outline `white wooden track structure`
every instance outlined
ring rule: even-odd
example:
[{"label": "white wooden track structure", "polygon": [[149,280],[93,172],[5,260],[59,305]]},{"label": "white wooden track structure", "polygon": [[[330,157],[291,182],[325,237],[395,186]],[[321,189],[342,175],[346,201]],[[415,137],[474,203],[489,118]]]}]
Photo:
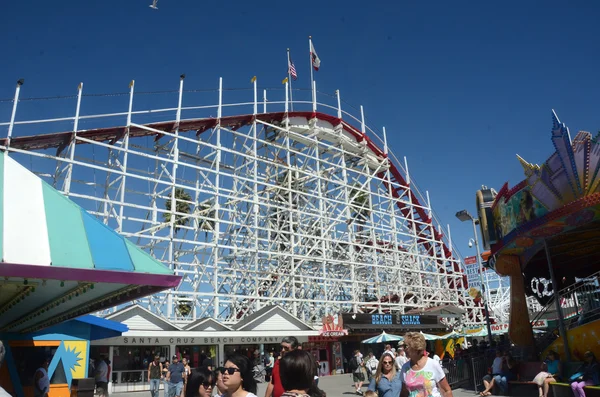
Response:
[{"label": "white wooden track structure", "polygon": [[[184,75],[177,91],[135,92],[134,81],[124,93],[84,95],[82,83],[74,96],[50,98],[20,98],[21,82],[13,99],[0,101],[0,117],[9,116],[0,125],[7,133],[0,141],[0,147],[67,196],[183,276],[180,287],[138,302],[173,323],[184,323],[208,316],[232,324],[266,305],[277,304],[308,323],[318,325],[324,315],[345,312],[403,312],[452,304],[467,310],[461,325],[472,326],[485,323],[482,308],[467,295],[460,256],[449,240],[449,229],[442,229],[432,209],[428,194],[423,195],[410,177],[405,157],[401,163],[387,146],[385,128],[379,135],[365,124],[363,109],[354,109],[342,102],[338,90],[333,96],[313,90],[294,90],[294,102],[288,100],[287,86],[259,91],[256,80],[246,89],[223,89],[221,78],[218,90],[184,90]],[[398,125],[394,134],[407,133]],[[360,114],[356,118],[346,108]]]}]

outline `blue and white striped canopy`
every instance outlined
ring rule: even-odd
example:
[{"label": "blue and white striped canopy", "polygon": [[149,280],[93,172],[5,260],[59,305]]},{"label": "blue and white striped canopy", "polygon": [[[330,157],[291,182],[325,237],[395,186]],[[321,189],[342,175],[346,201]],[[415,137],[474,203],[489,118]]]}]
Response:
[{"label": "blue and white striped canopy", "polygon": [[404,338],[400,336],[389,334],[388,334],[384,331],[383,330],[382,334],[376,336],[362,341],[362,343],[368,344],[389,342],[400,341],[404,340]]}]

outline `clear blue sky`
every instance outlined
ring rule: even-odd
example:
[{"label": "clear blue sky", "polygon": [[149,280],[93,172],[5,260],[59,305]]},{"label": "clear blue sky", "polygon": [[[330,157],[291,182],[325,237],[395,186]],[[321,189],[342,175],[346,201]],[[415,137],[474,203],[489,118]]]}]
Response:
[{"label": "clear blue sky", "polygon": [[[523,172],[514,155],[518,153],[531,162],[543,162],[553,150],[549,137],[552,107],[574,133],[581,129],[594,132],[600,129],[600,37],[598,30],[600,3],[592,1],[496,2],[481,1],[375,2],[349,0],[312,2],[160,0],[158,12],[148,7],[150,0],[69,0],[59,1],[5,0],[0,7],[0,98],[11,98],[17,78],[26,78],[22,97],[33,97],[75,94],[78,82],[85,82],[85,93],[122,92],[133,78],[139,91],[177,89],[179,73],[187,73],[186,88],[215,88],[219,77],[224,77],[225,87],[244,87],[255,74],[261,83],[275,87],[286,74],[285,51],[289,46],[300,76],[296,87],[309,87],[307,35],[311,35],[323,65],[316,77],[320,91],[332,92],[339,88],[346,103],[365,106],[366,120],[373,128],[387,127],[391,150],[399,157],[408,156],[411,173],[421,187],[430,191],[434,208],[453,229],[453,239],[465,256],[474,252],[466,246],[472,229],[454,218],[455,211],[466,208],[475,213],[474,193],[483,183],[498,189],[507,180],[513,185],[523,179]],[[8,121],[10,108],[1,106],[0,120]]]}]

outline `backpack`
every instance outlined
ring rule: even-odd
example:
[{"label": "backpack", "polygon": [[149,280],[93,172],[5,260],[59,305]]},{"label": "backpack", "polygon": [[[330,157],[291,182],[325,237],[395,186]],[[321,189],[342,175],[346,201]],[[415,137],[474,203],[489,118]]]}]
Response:
[{"label": "backpack", "polygon": [[350,361],[349,366],[350,371],[353,372],[359,367],[358,357],[354,356]]}]

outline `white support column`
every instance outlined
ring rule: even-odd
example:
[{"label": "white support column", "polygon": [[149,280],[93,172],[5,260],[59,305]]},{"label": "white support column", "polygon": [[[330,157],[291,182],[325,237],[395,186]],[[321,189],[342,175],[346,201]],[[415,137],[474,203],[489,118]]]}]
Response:
[{"label": "white support column", "polygon": [[364,110],[362,105],[360,106],[361,120],[361,131],[363,134],[364,135],[366,134],[366,130],[364,114]]},{"label": "white support column", "polygon": [[[431,240],[430,244],[431,244],[432,255],[436,269],[438,265],[437,244],[438,243],[436,237],[435,238],[436,230],[433,221],[433,215],[430,198],[428,190],[426,192],[427,206],[428,210],[428,214],[429,222],[428,222],[431,235]],[[432,269],[427,269],[430,271]]]},{"label": "white support column", "polygon": [[406,155],[404,161],[406,177],[406,194],[409,204],[409,220],[412,226],[413,239],[415,239],[414,250],[413,255],[418,267],[417,277],[419,281],[419,299],[421,299],[423,294],[422,285],[422,276],[424,268],[423,267],[421,256],[419,252],[419,244],[417,236],[417,232],[416,223],[414,215],[414,205],[412,200],[411,189],[410,185],[411,183],[410,175]]},{"label": "white support column", "polygon": [[[319,228],[321,233],[319,244],[321,245],[322,255],[325,256],[327,251],[325,242],[327,236],[323,235],[323,232],[327,230],[325,226],[325,220],[328,216],[324,208],[324,197],[322,191],[322,185],[320,165],[321,158],[319,148],[319,141],[315,137],[315,168],[317,179],[317,190],[319,206]],[[325,307],[325,316],[329,315],[329,291],[327,271],[326,260],[323,260],[321,269],[322,273]]]},{"label": "white support column", "polygon": [[220,237],[220,205],[219,201],[220,193],[220,168],[222,152],[221,139],[221,132],[220,123],[222,115],[222,85],[223,79],[219,77],[219,87],[218,104],[216,134],[216,147],[215,170],[215,226],[213,236],[213,244],[212,249],[214,270],[213,275],[213,281],[215,294],[214,297],[214,302],[213,317],[218,320],[219,310],[219,283],[218,285],[219,262],[218,245]]},{"label": "white support column", "polygon": [[337,104],[337,115],[338,119],[342,120],[342,112],[341,103],[340,90],[336,90]]},{"label": "white support column", "polygon": [[288,89],[289,83],[290,82],[286,81],[285,86],[285,113],[287,116],[289,105],[289,94]]},{"label": "white support column", "polygon": [[[256,310],[261,310],[262,304],[260,297],[260,285],[259,240],[259,225],[258,221],[259,217],[259,206],[260,204],[258,194],[258,163],[257,124],[255,116],[252,126],[252,140],[253,182],[253,204],[252,208],[253,214],[254,251],[253,254],[254,258],[255,280],[256,289],[255,293],[256,297]],[[254,81],[254,114],[256,117],[257,111],[257,92],[256,81]]]},{"label": "white support column", "polygon": [[215,367],[217,367],[224,366],[225,362],[225,354],[224,345],[223,343],[219,343],[217,349],[217,356],[215,359]]},{"label": "white support column", "polygon": [[406,176],[406,181],[407,185],[410,185],[411,181],[410,180],[410,176],[408,167],[407,160],[406,156],[404,156],[404,161]]},{"label": "white support column", "polygon": [[317,105],[316,86],[316,81],[313,81],[312,94],[313,92],[312,104],[312,108],[313,112],[316,112],[317,110]]},{"label": "white support column", "polygon": [[117,231],[122,233],[124,219],[123,219],[125,203],[126,179],[127,168],[128,160],[129,138],[129,131],[132,120],[132,111],[135,80],[131,80],[129,87],[130,89],[129,104],[127,118],[127,126],[123,140],[123,163],[121,169],[124,173],[121,177],[120,195],[119,202],[120,207],[119,210],[118,227]]},{"label": "white support column", "polygon": [[253,111],[253,115],[256,115],[257,113],[257,108],[258,104],[257,99],[257,82],[256,77],[254,77],[253,82],[253,90],[254,98]]},{"label": "white support column", "polygon": [[67,166],[67,171],[63,188],[64,194],[68,197],[70,192],[72,175],[73,165],[76,143],[76,138],[78,130],[81,102],[82,94],[83,82],[81,82],[78,87],[77,101],[76,108],[74,123],[73,134],[72,139],[69,146],[69,162]]},{"label": "white support column", "polygon": [[13,102],[13,105],[10,122],[9,124],[7,138],[7,146],[10,146],[10,141],[12,137],[13,127],[14,129],[14,124],[16,116],[17,107],[19,99],[20,91],[21,87],[24,83],[24,82],[23,78],[17,81],[17,84],[14,98]]},{"label": "white support column", "polygon": [[[348,242],[348,254],[350,261],[351,294],[352,300],[353,313],[358,313],[358,307],[356,297],[356,276],[354,248],[354,240],[353,225],[349,224],[347,227],[348,232],[347,236]],[[346,219],[350,220],[352,217],[350,206],[351,201],[350,198],[350,192],[348,186],[347,164],[344,160],[344,156],[342,154],[342,163],[341,167],[342,173],[342,177],[344,188],[344,195]],[[344,152],[341,141],[339,145],[342,153]]]},{"label": "white support column", "polygon": [[[179,160],[178,138],[179,124],[181,115],[183,87],[185,75],[181,75],[179,85],[178,105],[176,113],[176,124],[174,134],[172,152],[173,163],[171,173],[171,195],[170,218],[169,243],[168,248],[168,256],[169,266],[174,270],[176,270],[174,247],[175,228],[176,212],[176,197],[175,197],[177,178],[177,171]],[[174,310],[173,294],[171,290],[168,294],[167,305],[167,316],[170,320],[173,318]]]},{"label": "white support column", "polygon": [[[396,221],[396,217],[397,199],[394,197],[393,192],[394,186],[392,185],[390,167],[390,159],[387,157],[389,148],[388,149],[386,128],[383,126],[384,153],[386,156],[387,167],[386,168],[385,176],[388,188],[388,192],[390,220],[392,232],[392,240],[393,248],[392,252],[393,262],[396,266],[400,266],[398,233]],[[402,288],[403,283],[399,282],[395,285],[398,287],[399,305],[398,309],[400,313],[404,313],[404,294]]]},{"label": "white support column", "polygon": [[298,310],[296,298],[296,281],[294,268],[295,266],[294,252],[295,242],[293,226],[295,219],[298,215],[293,209],[293,203],[292,180],[298,181],[298,176],[292,166],[290,152],[290,139],[289,120],[287,116],[287,110],[286,108],[285,136],[286,158],[286,163],[288,175],[287,182],[287,192],[289,216],[288,228],[289,230],[289,271],[288,275],[279,275],[279,277],[284,276],[290,277],[291,283],[291,289],[293,298],[292,305],[292,313],[296,318],[298,315]]},{"label": "white support column", "polygon": [[265,88],[263,91],[263,113],[267,113],[267,91]]},{"label": "white support column", "polygon": [[[111,344],[111,346],[109,346],[109,354],[108,358],[111,364],[111,367],[114,368],[114,348]],[[113,391],[113,387],[112,376],[108,379],[108,390]]]}]

